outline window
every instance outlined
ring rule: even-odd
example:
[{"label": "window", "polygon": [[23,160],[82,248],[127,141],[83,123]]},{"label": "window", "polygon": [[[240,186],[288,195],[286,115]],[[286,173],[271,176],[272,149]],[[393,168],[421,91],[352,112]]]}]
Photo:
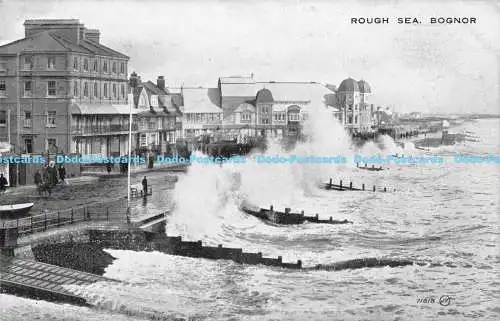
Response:
[{"label": "window", "polygon": [[354,117],[350,116],[348,118],[348,124],[352,124],[353,120],[353,118]]},{"label": "window", "polygon": [[113,98],[116,98],[117,94],[117,89],[116,84],[113,84],[112,86]]},{"label": "window", "polygon": [[94,60],[93,65],[93,71],[96,72],[98,71],[98,61],[96,60]]},{"label": "window", "polygon": [[117,69],[116,62],[113,62],[112,65],[112,72],[115,73],[116,73]]},{"label": "window", "polygon": [[262,107],[262,113],[266,114],[267,112],[268,114],[268,107]]},{"label": "window", "polygon": [[47,116],[47,127],[56,127],[56,111],[48,111]]},{"label": "window", "polygon": [[123,83],[121,86],[121,94],[122,98],[125,98],[125,87]]},{"label": "window", "polygon": [[48,63],[47,65],[48,69],[55,69],[55,56],[49,56],[48,59]]},{"label": "window", "polygon": [[265,119],[261,119],[261,124],[269,124],[269,119],[267,118],[263,118]]},{"label": "window", "polygon": [[358,116],[355,116],[355,124],[359,123],[358,122]]},{"label": "window", "polygon": [[74,88],[73,92],[73,96],[75,97],[78,97],[78,82],[76,81],[74,81],[73,90]]},{"label": "window", "polygon": [[95,98],[96,97],[97,99],[98,95],[98,84],[96,81],[94,84],[93,94]]},{"label": "window", "polygon": [[30,97],[31,96],[32,86],[32,82],[30,81],[26,81],[24,84],[24,96]]},{"label": "window", "polygon": [[103,94],[104,98],[107,98],[108,96],[108,87],[106,83],[105,82],[104,87]]},{"label": "window", "polygon": [[251,113],[249,112],[243,112],[241,115],[241,121],[245,121],[246,122],[251,120]]},{"label": "window", "polygon": [[6,127],[7,119],[7,112],[5,111],[0,111],[0,126],[4,127],[5,125]]},{"label": "window", "polygon": [[88,84],[86,81],[84,84],[84,90],[83,95],[84,97],[88,97],[89,95],[88,88]]},{"label": "window", "polygon": [[296,112],[290,112],[289,115],[289,121],[299,121],[300,119],[300,114]]},{"label": "window", "polygon": [[86,57],[84,60],[83,67],[84,71],[88,71],[89,69],[88,59]]},{"label": "window", "polygon": [[103,64],[103,72],[107,73],[108,71],[108,66],[107,61],[104,61]]},{"label": "window", "polygon": [[31,70],[32,68],[32,56],[25,56],[24,59],[24,70]]},{"label": "window", "polygon": [[125,72],[125,65],[122,61],[120,68],[120,73],[124,74]]},{"label": "window", "polygon": [[5,80],[0,80],[0,96],[6,96],[6,84]]},{"label": "window", "polygon": [[25,139],[24,140],[24,146],[25,152],[29,154],[32,153],[33,153],[33,140],[31,138],[27,138]]},{"label": "window", "polygon": [[74,70],[78,70],[78,58],[76,57],[74,57],[73,62],[73,68]]},{"label": "window", "polygon": [[24,116],[24,127],[30,127],[32,126],[32,122],[31,113],[30,111],[25,111]]},{"label": "window", "polygon": [[142,147],[146,147],[147,145],[147,138],[146,134],[141,134],[140,137],[140,146]]},{"label": "window", "polygon": [[56,81],[48,81],[48,90],[47,95],[50,96],[56,96]]},{"label": "window", "polygon": [[47,139],[47,145],[49,152],[57,152],[57,148],[56,139],[54,138],[51,138]]}]

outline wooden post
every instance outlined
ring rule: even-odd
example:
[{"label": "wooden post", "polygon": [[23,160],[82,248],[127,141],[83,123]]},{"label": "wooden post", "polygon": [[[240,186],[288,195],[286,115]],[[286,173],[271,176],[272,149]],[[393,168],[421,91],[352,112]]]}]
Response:
[{"label": "wooden post", "polygon": [[351,180],[349,188],[352,190],[353,186],[353,185]]},{"label": "wooden post", "polygon": [[362,187],[363,192],[365,189],[365,184],[363,182]]},{"label": "wooden post", "polygon": [[341,189],[342,187],[342,180],[340,180],[340,184],[339,185]]},{"label": "wooden post", "polygon": [[70,221],[72,225],[73,221],[74,211],[72,207],[71,209],[71,216]]},{"label": "wooden post", "polygon": [[384,188],[384,192],[387,192],[387,188],[385,186]]},{"label": "wooden post", "polygon": [[316,221],[318,221],[319,220],[319,216],[316,212],[315,217]]},{"label": "wooden post", "polygon": [[60,211],[58,211],[57,214],[57,226],[61,225],[60,224]]},{"label": "wooden post", "polygon": [[331,190],[333,183],[332,182],[332,178],[330,178],[329,183],[329,187]]},{"label": "wooden post", "polygon": [[47,215],[45,212],[44,219],[45,231],[47,228]]},{"label": "wooden post", "polygon": [[377,191],[376,190],[375,184],[373,187],[373,192]]},{"label": "wooden post", "polygon": [[331,222],[333,221],[332,216],[329,217],[329,218],[330,223]]}]

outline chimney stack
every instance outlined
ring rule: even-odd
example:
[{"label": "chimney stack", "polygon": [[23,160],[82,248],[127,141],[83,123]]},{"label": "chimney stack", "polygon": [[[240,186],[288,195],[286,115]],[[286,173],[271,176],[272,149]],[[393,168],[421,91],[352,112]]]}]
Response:
[{"label": "chimney stack", "polygon": [[157,83],[157,87],[162,90],[165,90],[165,81],[164,76],[158,76]]},{"label": "chimney stack", "polygon": [[27,20],[24,22],[25,30],[25,37],[30,37],[39,33],[46,31],[53,31],[62,36],[73,42],[78,44],[80,42],[81,34],[81,30],[84,29],[84,25],[80,23],[78,19],[35,19],[33,20]]},{"label": "chimney stack", "polygon": [[84,33],[85,37],[85,39],[98,43],[99,43],[100,39],[100,33],[98,29],[85,29]]}]

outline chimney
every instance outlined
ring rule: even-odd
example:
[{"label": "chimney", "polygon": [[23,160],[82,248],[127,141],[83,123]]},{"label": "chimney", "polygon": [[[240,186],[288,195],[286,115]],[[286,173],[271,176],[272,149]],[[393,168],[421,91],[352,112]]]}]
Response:
[{"label": "chimney", "polygon": [[165,90],[165,81],[164,76],[158,76],[157,83],[157,87],[162,90]]},{"label": "chimney", "polygon": [[100,39],[100,33],[98,29],[85,29],[85,39],[98,43],[99,43]]},{"label": "chimney", "polygon": [[35,19],[33,20],[27,20],[24,22],[25,30],[25,37],[31,37],[39,33],[46,31],[52,31],[57,32],[57,34],[77,44],[79,44],[82,34],[82,30],[84,29],[84,25],[80,23],[78,19]]}]

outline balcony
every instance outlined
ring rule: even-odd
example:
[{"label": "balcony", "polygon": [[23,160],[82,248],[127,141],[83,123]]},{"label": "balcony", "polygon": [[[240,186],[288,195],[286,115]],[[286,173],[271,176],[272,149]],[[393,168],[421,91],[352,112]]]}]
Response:
[{"label": "balcony", "polygon": [[[85,126],[72,126],[71,131],[73,135],[108,135],[125,134],[129,132],[129,125],[89,125]],[[138,125],[133,123],[132,126],[132,132],[138,131]]]}]

